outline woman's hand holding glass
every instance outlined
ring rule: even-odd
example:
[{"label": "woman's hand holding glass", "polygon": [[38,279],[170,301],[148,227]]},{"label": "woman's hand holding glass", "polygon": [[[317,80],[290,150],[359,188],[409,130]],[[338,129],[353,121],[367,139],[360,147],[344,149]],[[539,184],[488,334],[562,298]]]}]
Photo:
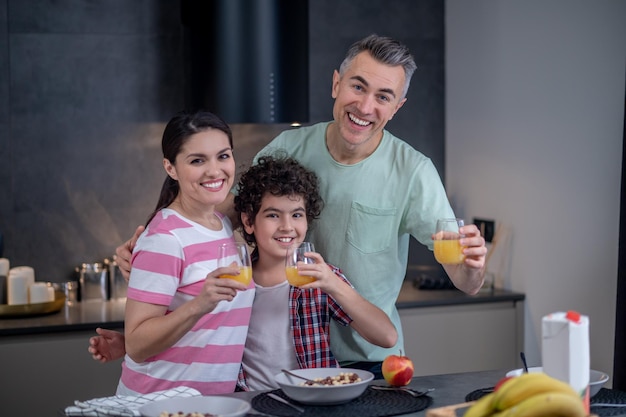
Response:
[{"label": "woman's hand holding glass", "polygon": [[243,243],[226,243],[219,246],[218,267],[229,267],[238,268],[238,274],[221,274],[218,278],[226,278],[235,280],[247,286],[250,284],[252,277],[252,265],[249,251],[247,245]]},{"label": "woman's hand holding glass", "polygon": [[232,301],[236,296],[238,291],[245,291],[251,281],[251,265],[250,256],[247,245],[240,243],[229,243],[221,245],[218,249],[218,268],[206,275],[202,290],[196,298],[200,301],[200,313],[205,314],[212,311],[220,301]]}]

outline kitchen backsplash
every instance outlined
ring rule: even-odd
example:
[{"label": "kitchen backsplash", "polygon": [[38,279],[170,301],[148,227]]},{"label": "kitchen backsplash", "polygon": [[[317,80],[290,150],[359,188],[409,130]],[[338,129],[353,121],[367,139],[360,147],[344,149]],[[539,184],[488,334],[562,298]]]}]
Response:
[{"label": "kitchen backsplash", "polygon": [[[0,232],[4,237],[4,255],[13,266],[28,265],[34,267],[37,280],[61,282],[73,277],[75,267],[83,263],[99,262],[113,254],[115,247],[131,236],[136,226],[144,223],[155,204],[165,174],[161,164],[160,139],[165,122],[183,106],[183,72],[178,2],[169,0],[138,0],[130,2],[90,2],[88,8],[73,0],[0,1],[0,195]],[[444,4],[438,0],[362,0],[356,9],[352,1],[319,0],[309,1],[310,59],[309,84],[292,87],[309,89],[310,123],[332,119],[331,79],[350,44],[372,32],[400,38],[412,49],[418,65],[406,103],[387,127],[431,158],[443,175],[444,99]],[[246,165],[256,150],[285,126],[234,125],[238,165]]]}]

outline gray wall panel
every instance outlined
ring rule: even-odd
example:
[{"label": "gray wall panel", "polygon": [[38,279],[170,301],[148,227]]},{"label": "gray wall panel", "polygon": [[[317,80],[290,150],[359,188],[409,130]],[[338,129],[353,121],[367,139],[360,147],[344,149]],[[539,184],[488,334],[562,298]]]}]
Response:
[{"label": "gray wall panel", "polygon": [[160,145],[163,122],[182,107],[182,72],[177,3],[168,1],[120,2],[60,2],[27,1],[10,3],[7,32],[10,46],[4,55],[10,63],[10,124],[9,140],[12,151],[10,180],[14,186],[11,207],[1,206],[0,228],[5,234],[5,256],[10,259],[12,266],[33,265],[38,280],[62,281],[71,278],[74,266],[82,262],[93,262],[112,255],[114,248],[131,233],[135,225],[143,221],[155,202],[163,179]]},{"label": "gray wall panel", "polygon": [[175,29],[178,23],[178,1],[146,0],[102,0],[98,1],[66,0],[45,1],[41,0],[8,0],[11,19],[11,32],[16,33],[65,33],[84,34],[88,33],[121,34],[133,35],[143,33],[162,33]]},{"label": "gray wall panel", "polygon": [[[113,254],[115,247],[131,235],[136,225],[143,223],[155,204],[164,175],[161,164],[160,139],[165,122],[183,106],[182,58],[178,3],[170,0],[49,1],[39,0],[0,0],[0,162],[0,230],[5,236],[5,254],[14,266],[33,265],[38,280],[62,281],[70,278],[74,267],[80,263],[98,261]],[[407,42],[420,66],[414,77],[407,104],[387,127],[433,159],[443,174],[443,2],[432,0],[365,1],[337,0],[311,0],[310,5],[310,110],[312,123],[332,118],[331,78],[351,43],[372,32],[393,36]],[[235,125],[235,154],[241,167],[248,163],[252,154],[275,134],[277,126]],[[428,262],[433,256],[415,250],[413,262]]]},{"label": "gray wall panel", "polygon": [[5,237],[7,233],[8,227],[2,225],[7,225],[12,223],[12,213],[11,209],[13,196],[11,178],[11,151],[10,142],[9,81],[9,60],[4,58],[8,57],[8,31],[7,8],[7,0],[0,0],[0,234],[2,235],[0,245],[0,252],[3,252]]}]

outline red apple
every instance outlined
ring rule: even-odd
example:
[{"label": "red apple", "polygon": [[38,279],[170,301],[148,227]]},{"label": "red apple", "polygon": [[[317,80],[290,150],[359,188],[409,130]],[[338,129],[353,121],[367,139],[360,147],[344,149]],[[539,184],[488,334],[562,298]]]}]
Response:
[{"label": "red apple", "polygon": [[382,364],[382,373],[385,380],[392,386],[404,386],[409,384],[413,376],[414,368],[413,364],[410,358],[402,355],[402,351],[400,351],[400,355],[390,355],[385,358]]},{"label": "red apple", "polygon": [[505,382],[514,377],[512,376],[506,376],[502,378],[495,384],[494,391],[497,391],[504,383]]}]

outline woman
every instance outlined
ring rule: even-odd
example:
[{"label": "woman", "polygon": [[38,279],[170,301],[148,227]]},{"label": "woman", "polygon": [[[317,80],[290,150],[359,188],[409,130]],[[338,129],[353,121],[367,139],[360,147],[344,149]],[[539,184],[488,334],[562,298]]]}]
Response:
[{"label": "woman", "polygon": [[248,287],[233,280],[218,278],[220,274],[237,273],[237,267],[217,268],[217,248],[222,243],[234,241],[230,220],[214,210],[227,196],[235,178],[235,163],[232,152],[232,134],[227,124],[212,113],[200,111],[194,113],[182,112],[173,117],[165,128],[162,139],[163,165],[167,174],[158,203],[133,252],[125,315],[125,345],[126,353],[117,395],[137,395],[183,385],[197,389],[204,395],[233,392],[241,362],[254,294],[253,284]]}]

